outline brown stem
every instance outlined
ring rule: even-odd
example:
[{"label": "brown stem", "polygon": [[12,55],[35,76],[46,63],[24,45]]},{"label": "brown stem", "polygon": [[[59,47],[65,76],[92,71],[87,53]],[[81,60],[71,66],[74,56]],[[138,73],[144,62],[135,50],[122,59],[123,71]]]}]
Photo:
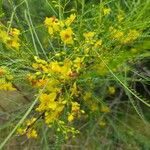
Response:
[{"label": "brown stem", "polygon": [[46,111],[43,112],[43,113],[38,116],[38,117],[31,125],[27,126],[26,131],[26,132],[39,120],[42,116],[43,118],[43,114],[44,115]]}]

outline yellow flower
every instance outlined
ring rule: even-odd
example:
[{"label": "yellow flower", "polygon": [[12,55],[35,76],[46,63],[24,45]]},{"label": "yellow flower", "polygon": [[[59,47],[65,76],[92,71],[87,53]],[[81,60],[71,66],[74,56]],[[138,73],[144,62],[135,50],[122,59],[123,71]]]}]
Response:
[{"label": "yellow flower", "polygon": [[123,37],[124,33],[121,31],[117,31],[114,35],[115,40],[116,39],[119,39]]},{"label": "yellow flower", "polygon": [[9,34],[10,38],[7,42],[7,46],[10,47],[17,49],[19,49],[20,45],[19,34],[20,36],[20,30],[19,30],[15,28],[11,28],[10,33]]},{"label": "yellow flower", "polygon": [[51,78],[47,84],[46,89],[47,90],[50,92],[57,92],[58,93],[61,89],[59,87],[60,83],[57,79]]},{"label": "yellow flower", "polygon": [[111,10],[110,8],[105,7],[104,6],[103,11],[104,16],[110,14]]},{"label": "yellow flower", "polygon": [[68,121],[71,122],[74,120],[74,117],[72,113],[71,112],[68,116]]},{"label": "yellow flower", "polygon": [[47,16],[44,22],[45,25],[48,29],[49,34],[52,35],[57,32],[60,31],[60,26],[57,18],[53,17],[48,18]]},{"label": "yellow flower", "polygon": [[49,63],[49,65],[51,73],[58,73],[60,78],[67,79],[69,78],[69,74],[71,73],[71,67],[72,63],[69,59],[65,59],[63,63],[62,61],[61,65],[60,62],[54,61]]},{"label": "yellow flower", "polygon": [[66,29],[61,31],[60,34],[61,39],[64,43],[65,44],[73,44],[73,39],[72,35],[73,37],[73,32],[71,28],[69,27]]},{"label": "yellow flower", "polygon": [[115,94],[116,91],[114,86],[110,86],[108,89],[108,93],[112,95]]},{"label": "yellow flower", "polygon": [[124,18],[125,17],[121,14],[119,14],[118,13],[117,18],[120,23]]},{"label": "yellow flower", "polygon": [[30,138],[37,138],[38,134],[37,136],[37,131],[34,129],[29,129],[27,132],[27,137]]},{"label": "yellow flower", "polygon": [[83,98],[84,98],[85,102],[86,101],[92,98],[92,93],[90,92],[86,92]]},{"label": "yellow flower", "polygon": [[83,98],[88,106],[92,111],[98,111],[99,109],[98,104],[92,97],[92,93],[90,92],[86,92],[84,96],[83,97]]},{"label": "yellow flower", "polygon": [[100,121],[99,122],[99,126],[102,128],[106,126],[106,122],[102,120]]},{"label": "yellow flower", "polygon": [[45,65],[38,63],[33,63],[32,66],[34,69],[39,69],[37,70],[41,71],[45,73],[48,73],[49,71],[49,69],[47,65]]},{"label": "yellow flower", "polygon": [[113,32],[113,38],[119,40],[124,36],[124,33],[121,31],[114,29]]},{"label": "yellow flower", "polygon": [[99,107],[98,109],[98,103],[94,102],[91,101],[90,108],[92,111],[98,111]]},{"label": "yellow flower", "polygon": [[93,38],[95,34],[95,32],[86,32],[88,33],[84,33],[83,36],[84,36],[86,40],[89,40]]},{"label": "yellow flower", "polygon": [[48,27],[48,33],[51,35],[55,34],[54,33],[54,31],[52,27]]},{"label": "yellow flower", "polygon": [[58,62],[56,61],[53,62],[52,61],[49,65],[52,71],[55,72],[61,73],[59,72],[61,72],[61,68]]},{"label": "yellow flower", "polygon": [[82,111],[80,108],[80,104],[77,102],[71,102],[71,113],[69,113],[68,120],[69,122],[73,121],[75,117],[79,117],[77,118],[81,117],[82,116],[80,115],[85,113],[83,109]]},{"label": "yellow flower", "polygon": [[75,20],[76,16],[75,14],[71,14],[70,17],[67,18],[65,22],[66,26],[70,26],[73,21]]},{"label": "yellow flower", "polygon": [[78,96],[78,92],[79,94],[76,83],[75,81],[74,83],[71,89],[70,88],[71,94],[71,96],[76,95],[74,96]]},{"label": "yellow flower", "polygon": [[10,38],[7,33],[7,32],[2,30],[1,28],[0,31],[0,41],[1,41],[6,44],[9,39],[10,41]]},{"label": "yellow flower", "polygon": [[122,40],[122,43],[126,44],[132,42],[138,38],[139,38],[140,34],[139,31],[135,30],[134,28],[133,30],[129,30],[126,37]]},{"label": "yellow flower", "polygon": [[124,32],[116,29],[114,27],[110,27],[109,30],[111,33],[111,38],[121,42],[124,37]]},{"label": "yellow flower", "polygon": [[65,79],[69,78],[69,74],[70,75],[72,71],[71,72],[72,61],[68,59],[65,59],[63,63],[64,63],[61,70],[61,73],[64,79],[65,77]]},{"label": "yellow flower", "polygon": [[57,108],[53,109],[55,110],[50,111],[46,111],[45,116],[45,123],[49,125],[50,128],[52,126],[50,124],[54,122],[54,121],[58,119],[58,118],[61,114],[62,110],[63,111],[65,103],[64,101],[61,101],[57,103]]},{"label": "yellow flower", "polygon": [[56,114],[57,116],[57,114],[53,112],[49,111],[51,112],[47,111],[45,113],[45,123],[50,126],[48,127],[52,127],[51,126],[50,124],[56,120],[57,118]]},{"label": "yellow flower", "polygon": [[59,20],[59,24],[61,28],[64,28],[65,25],[64,20]]},{"label": "yellow flower", "polygon": [[124,11],[120,10],[118,12],[117,18],[118,22],[121,22],[124,18],[125,16]]},{"label": "yellow flower", "polygon": [[4,75],[5,75],[6,71],[4,68],[0,67],[0,77]]},{"label": "yellow flower", "polygon": [[82,64],[82,63],[84,59],[84,58],[77,57],[73,62],[75,64],[73,64],[76,69],[76,70],[78,73],[81,68]]},{"label": "yellow flower", "polygon": [[50,17],[49,19],[47,16],[44,22],[45,26],[50,27],[48,26],[54,27],[55,25],[58,26],[58,19],[55,17]]},{"label": "yellow flower", "polygon": [[8,35],[7,32],[1,29],[0,30],[0,40],[5,44],[7,44],[5,45],[9,48],[12,48],[19,49],[20,45],[19,34],[20,36],[20,30],[19,30],[15,28],[11,28],[11,29]]},{"label": "yellow flower", "polygon": [[54,21],[54,18],[52,17],[48,18],[47,16],[44,21],[45,26],[51,26]]},{"label": "yellow flower", "polygon": [[128,30],[126,36],[125,33],[122,31],[120,31],[112,27],[109,28],[111,29],[109,29],[111,33],[111,37],[114,39],[115,39],[124,44],[130,43],[137,39],[138,37],[139,39],[140,33],[140,32],[134,29],[132,31],[130,28],[129,32]]},{"label": "yellow flower", "polygon": [[102,105],[101,110],[101,112],[105,113],[109,113],[110,112],[110,108],[107,106]]},{"label": "yellow flower", "polygon": [[97,40],[94,46],[95,48],[99,48],[102,44],[102,40],[98,40],[98,42]]},{"label": "yellow flower", "polygon": [[48,80],[49,79],[41,79],[37,80],[37,81],[35,86],[38,87],[43,87],[47,84]]},{"label": "yellow flower", "polygon": [[37,118],[34,117],[26,121],[26,125],[29,126],[33,124],[36,120]]},{"label": "yellow flower", "polygon": [[19,128],[18,127],[17,132],[19,135],[24,135],[26,133],[26,129],[24,128]]},{"label": "yellow flower", "polygon": [[57,102],[53,101],[49,103],[48,106],[49,109],[53,110],[57,109]]},{"label": "yellow flower", "polygon": [[72,102],[71,105],[72,103],[72,112],[76,113],[80,111],[80,104],[76,102]]},{"label": "yellow flower", "polygon": [[19,36],[20,34],[20,30],[16,29],[17,28],[12,28],[10,32],[10,34],[12,34],[14,36]]},{"label": "yellow flower", "polygon": [[8,45],[13,48],[19,49],[20,45],[21,44],[17,41],[19,40],[14,40],[12,41],[8,44]]},{"label": "yellow flower", "polygon": [[41,59],[36,56],[34,56],[35,61],[38,63],[46,65],[47,63],[45,60]]},{"label": "yellow flower", "polygon": [[0,80],[0,82],[0,90],[8,91],[12,91],[17,90],[13,87],[12,83],[8,82],[4,83],[4,81],[2,84]]},{"label": "yellow flower", "polygon": [[52,92],[54,93],[47,94],[43,93],[45,94],[41,94],[40,99],[40,103],[38,107],[35,109],[40,112],[46,110],[55,110],[57,106],[57,101],[54,101],[56,97],[56,93]]}]

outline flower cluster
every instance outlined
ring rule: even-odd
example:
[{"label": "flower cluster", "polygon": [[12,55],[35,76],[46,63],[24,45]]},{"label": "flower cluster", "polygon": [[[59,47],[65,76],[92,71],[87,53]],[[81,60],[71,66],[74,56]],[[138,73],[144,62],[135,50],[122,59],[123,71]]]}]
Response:
[{"label": "flower cluster", "polygon": [[45,25],[48,29],[49,34],[53,37],[54,35],[59,34],[62,41],[65,45],[68,44],[73,44],[73,32],[71,27],[70,27],[73,21],[75,20],[76,16],[75,14],[71,14],[70,17],[66,18],[68,19],[63,20],[59,20],[55,17],[49,17],[51,18],[46,17],[45,22],[44,20]]},{"label": "flower cluster", "polygon": [[68,121],[71,122],[78,116],[79,118],[82,112],[83,114],[84,112],[85,111],[80,109],[80,104],[77,102],[71,102],[71,111],[68,116]]},{"label": "flower cluster", "polygon": [[[44,89],[44,92],[40,95],[39,99],[39,103],[37,107],[36,108],[36,112],[43,115],[41,117],[43,118],[45,123],[48,127],[52,127],[55,123],[57,123],[61,120],[61,116],[65,113],[65,109],[67,109],[67,107],[70,107],[71,112],[66,114],[68,114],[68,121],[71,122],[76,118],[79,118],[84,112],[84,111],[80,109],[80,105],[79,102],[76,102],[76,99],[79,95],[79,91],[76,84],[76,80],[77,74],[79,74],[80,70],[82,67],[80,58],[73,59],[73,60],[64,58],[64,60],[60,62],[55,60],[53,61],[46,61],[37,57],[33,57],[35,58],[35,63],[32,64],[32,66],[35,71],[35,73],[27,75],[27,78],[31,85],[35,88],[41,90],[39,89]],[[28,135],[29,131],[31,135],[36,132],[32,130],[30,131],[29,128],[26,132],[22,132],[21,136],[23,133],[27,135],[27,137],[33,137]],[[69,98],[66,97],[66,90],[70,90],[69,97]],[[70,131],[69,127],[68,126],[67,132],[75,132],[74,129]],[[19,130],[24,131],[21,127]],[[28,128],[29,124],[26,128]]]},{"label": "flower cluster", "polygon": [[110,14],[111,10],[111,9],[107,7],[103,7],[102,12],[103,10],[103,15],[105,16]]},{"label": "flower cluster", "polygon": [[34,117],[30,119],[26,121],[26,122],[24,126],[25,127],[19,128],[18,127],[17,132],[19,135],[23,135],[26,134],[28,138],[37,138],[37,132],[34,127],[34,123],[36,122],[37,118]]},{"label": "flower cluster", "polygon": [[[27,75],[27,79],[31,86],[36,89],[37,93],[40,93],[38,104],[36,105],[35,112],[36,117],[31,118],[29,122],[22,127],[17,130],[20,135],[25,135],[29,138],[37,138],[38,134],[37,132],[38,126],[38,122],[43,121],[50,128],[55,127],[56,131],[64,134],[66,139],[70,133],[74,135],[79,132],[74,128],[72,126],[75,120],[91,114],[108,114],[112,111],[108,104],[104,102],[105,96],[102,98],[99,96],[95,96],[95,86],[91,79],[92,75],[90,74],[94,73],[99,76],[106,76],[109,71],[104,64],[99,58],[100,55],[105,62],[109,66],[113,65],[112,70],[117,68],[116,62],[114,62],[113,56],[111,51],[112,47],[120,45],[124,45],[132,43],[140,37],[140,32],[135,29],[128,29],[127,34],[125,34],[126,31],[122,28],[118,26],[118,28],[112,27],[109,28],[110,36],[106,37],[101,34],[97,34],[96,30],[90,31],[85,29],[81,34],[83,39],[80,42],[77,35],[73,30],[72,25],[75,20],[76,16],[75,14],[71,14],[67,19],[58,19],[55,17],[46,17],[44,23],[49,32],[48,37],[51,41],[54,46],[58,44],[60,47],[55,50],[49,53],[51,56],[46,59],[38,56],[34,56],[34,61],[31,67],[33,71]],[[116,92],[115,86],[109,86],[106,93],[109,97],[113,97]],[[101,10],[104,17],[111,13],[111,9],[109,7],[105,7]],[[122,11],[117,15],[117,19],[120,24],[124,19],[124,15]],[[106,125],[105,119],[101,119],[99,123],[100,128]],[[84,78],[89,77],[89,83],[84,82]],[[89,85],[89,89],[85,86],[88,84]],[[107,38],[108,43],[105,44]],[[98,56],[97,54],[101,54]]]},{"label": "flower cluster", "polygon": [[4,27],[2,26],[0,26],[0,41],[5,44],[8,48],[17,49],[19,49],[20,45],[20,38],[19,40],[20,31],[19,30],[15,28],[11,28],[9,32],[5,31]]},{"label": "flower cluster", "polygon": [[77,135],[75,134],[79,134],[79,131],[77,130],[73,127],[67,126],[65,122],[60,120],[57,122],[58,129],[57,127],[57,132],[62,132],[66,140],[69,139],[69,134],[71,134],[73,138]]},{"label": "flower cluster", "polygon": [[[134,29],[132,29],[134,30],[130,29],[127,31],[123,31],[115,28],[114,27],[110,27],[110,30],[112,39],[116,40],[123,44],[126,44],[134,42],[134,41],[140,37],[140,32]],[[126,34],[125,32],[126,32],[128,33]]]},{"label": "flower cluster", "polygon": [[13,77],[8,69],[9,68],[4,67],[0,67],[0,90],[7,91],[12,91],[16,90],[13,86],[11,82],[12,82]]}]

